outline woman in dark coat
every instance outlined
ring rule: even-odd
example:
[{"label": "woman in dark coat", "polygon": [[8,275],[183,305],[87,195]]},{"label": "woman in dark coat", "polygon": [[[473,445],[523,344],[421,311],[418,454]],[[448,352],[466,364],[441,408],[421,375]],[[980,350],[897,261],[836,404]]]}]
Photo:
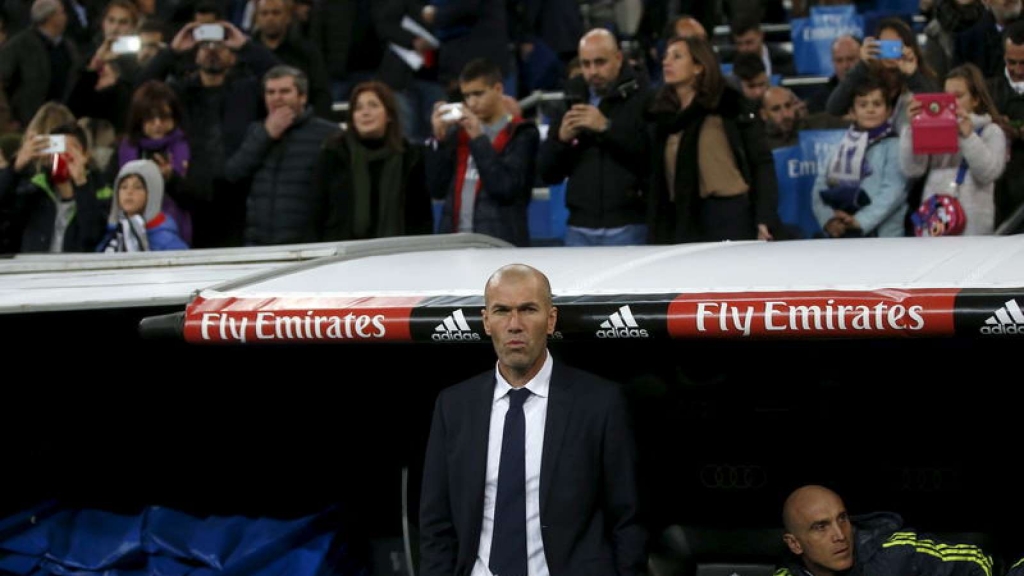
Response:
[{"label": "woman in dark coat", "polygon": [[321,150],[314,182],[330,201],[326,240],[347,240],[433,233],[433,219],[430,196],[427,191],[422,147],[403,140],[395,97],[387,86],[378,82],[365,82],[356,86],[351,95],[350,123],[346,131],[327,140]]},{"label": "woman in dark coat", "polygon": [[655,150],[648,223],[653,243],[760,239],[771,241],[781,228],[777,213],[777,191],[773,162],[761,126],[738,92],[726,86],[713,50],[706,40],[688,37],[669,40],[663,64],[665,83],[652,103],[648,116],[652,126]]}]

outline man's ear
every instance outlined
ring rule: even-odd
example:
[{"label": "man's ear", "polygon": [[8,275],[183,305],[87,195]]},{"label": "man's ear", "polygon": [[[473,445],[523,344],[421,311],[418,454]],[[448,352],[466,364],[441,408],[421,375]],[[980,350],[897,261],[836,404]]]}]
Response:
[{"label": "man's ear", "polygon": [[558,308],[553,306],[549,313],[547,334],[551,336],[554,332],[557,321]]},{"label": "man's ear", "polygon": [[481,311],[482,320],[486,335],[491,336],[491,331],[489,326],[487,309],[483,308]]},{"label": "man's ear", "polygon": [[783,536],[783,539],[789,550],[794,554],[799,556],[803,553],[801,545],[794,535],[786,532]]}]

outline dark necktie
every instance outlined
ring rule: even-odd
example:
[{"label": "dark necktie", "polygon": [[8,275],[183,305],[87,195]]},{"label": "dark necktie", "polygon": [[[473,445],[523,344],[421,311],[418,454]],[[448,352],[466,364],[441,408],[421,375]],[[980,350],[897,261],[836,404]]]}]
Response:
[{"label": "dark necktie", "polygon": [[510,404],[505,418],[498,477],[489,568],[494,576],[527,576],[526,505],[525,500],[525,417],[522,406],[531,393],[527,388],[520,388],[508,392]]}]

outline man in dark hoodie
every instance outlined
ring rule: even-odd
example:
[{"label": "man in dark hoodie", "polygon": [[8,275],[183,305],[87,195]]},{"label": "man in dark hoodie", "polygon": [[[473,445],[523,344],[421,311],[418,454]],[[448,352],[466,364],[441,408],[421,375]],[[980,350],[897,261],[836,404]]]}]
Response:
[{"label": "man in dark hoodie", "polygon": [[946,576],[991,576],[992,559],[978,548],[969,544],[945,545],[903,527],[901,517],[893,513],[881,512],[851,518],[838,494],[823,486],[809,485],[795,490],[787,499],[783,508],[784,542],[792,554],[780,569],[775,572],[775,576],[895,576],[911,574],[926,574]]}]

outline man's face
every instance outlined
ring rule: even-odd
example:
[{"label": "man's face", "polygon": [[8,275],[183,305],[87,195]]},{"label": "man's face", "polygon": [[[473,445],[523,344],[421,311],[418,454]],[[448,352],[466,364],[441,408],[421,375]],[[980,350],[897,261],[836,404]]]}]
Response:
[{"label": "man's face", "polygon": [[795,96],[788,89],[774,88],[767,91],[764,96],[761,114],[766,123],[774,127],[780,134],[787,135],[794,130],[796,118]]},{"label": "man's face", "polygon": [[491,338],[500,364],[504,370],[517,374],[525,374],[543,360],[549,334],[553,333],[557,317],[557,309],[550,304],[549,295],[545,293],[544,284],[535,276],[505,276],[501,281],[488,285],[486,297],[486,307],[483,311],[484,330]]},{"label": "man's face", "polygon": [[621,51],[608,39],[604,37],[592,37],[582,42],[579,48],[578,55],[583,76],[587,84],[599,94],[604,94],[612,85],[618,77],[622,66],[623,58]]},{"label": "man's face", "polygon": [[489,124],[496,120],[505,111],[502,104],[503,90],[503,85],[499,82],[492,85],[482,77],[468,82],[460,82],[460,90],[466,107],[484,123]]},{"label": "man's face", "polygon": [[1021,0],[988,0],[989,7],[992,11],[993,15],[997,22],[1004,23],[1018,18],[1021,14],[1022,8],[1022,4]]},{"label": "man's face", "polygon": [[109,39],[131,34],[134,30],[136,24],[129,11],[119,6],[115,6],[108,9],[102,23],[103,34],[105,38]]},{"label": "man's face", "polygon": [[1024,82],[1024,44],[1015,44],[1007,38],[1005,45],[1005,52],[1004,59],[1007,71],[1010,77],[1013,82]]},{"label": "man's face", "polygon": [[291,108],[296,115],[301,114],[305,107],[307,99],[306,94],[300,94],[295,83],[295,78],[290,76],[267,80],[264,88],[266,108],[271,112],[281,108]]},{"label": "man's face", "polygon": [[841,81],[845,78],[846,74],[854,67],[859,59],[859,45],[852,38],[844,38],[836,43],[832,50],[832,59],[835,75]]},{"label": "man's face", "polygon": [[68,21],[67,13],[62,5],[58,5],[57,10],[51,15],[50,19],[53,23],[54,27],[58,32],[58,34],[63,34],[66,29]]},{"label": "man's face", "polygon": [[157,54],[161,47],[163,40],[162,34],[158,32],[143,32],[139,34],[140,38],[140,49],[138,53],[138,59],[139,63],[144,65]]},{"label": "man's face", "polygon": [[763,51],[763,32],[758,29],[750,30],[743,34],[734,37],[734,43],[737,52],[755,54],[760,56]]},{"label": "man's face", "polygon": [[261,0],[258,5],[256,17],[256,24],[262,35],[274,39],[282,37],[286,32],[291,20],[291,15],[284,0]]},{"label": "man's face", "polygon": [[756,102],[760,101],[770,85],[768,75],[764,72],[762,72],[750,80],[741,79],[740,82],[744,96],[748,99]]},{"label": "man's face", "polygon": [[197,64],[202,71],[212,74],[223,74],[235,64],[235,54],[222,42],[208,41],[200,43],[197,53]]},{"label": "man's face", "polygon": [[842,500],[834,494],[823,494],[804,503],[793,511],[791,530],[784,535],[784,539],[791,552],[801,557],[804,563],[812,573],[819,574],[824,571],[835,573],[850,569],[854,564],[853,528]]}]

